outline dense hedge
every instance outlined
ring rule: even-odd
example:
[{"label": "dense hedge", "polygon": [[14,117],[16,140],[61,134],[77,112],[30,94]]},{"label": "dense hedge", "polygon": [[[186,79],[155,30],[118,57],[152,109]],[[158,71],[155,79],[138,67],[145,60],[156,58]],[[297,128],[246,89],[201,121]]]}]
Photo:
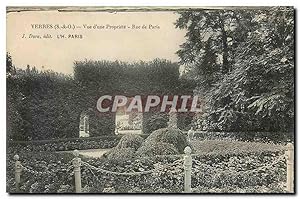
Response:
[{"label": "dense hedge", "polygon": [[167,113],[155,112],[146,112],[148,113],[143,113],[143,117],[142,126],[143,133],[147,134],[151,134],[154,131],[161,128],[166,128],[168,123],[169,117]]},{"label": "dense hedge", "polygon": [[74,71],[74,78],[81,83],[81,85],[87,93],[92,90],[96,95],[100,95],[104,93],[111,95],[123,95],[127,96],[142,95],[146,96],[148,95],[152,95],[175,94],[181,87],[181,82],[179,78],[179,65],[166,60],[155,59],[155,60],[148,62],[137,62],[131,63],[116,61],[112,62],[108,61],[94,61],[90,60],[75,62]]},{"label": "dense hedge", "polygon": [[[187,94],[191,93],[194,84],[188,81],[179,79],[179,65],[166,60],[161,60],[157,59],[149,62],[137,62],[133,63],[101,61],[89,61],[75,62],[74,69],[74,77],[64,75],[48,71],[41,72],[29,67],[25,70],[8,70],[7,75],[7,114],[8,138],[14,140],[33,140],[50,139],[78,137],[79,131],[79,121],[81,112],[88,112],[89,116],[91,136],[111,135],[114,134],[115,124],[115,113],[99,114],[96,108],[96,104],[99,97],[103,95],[123,95],[128,96],[141,95],[145,96],[150,95],[158,95]],[[11,57],[8,57],[8,68],[14,68],[12,65]]]},{"label": "dense hedge", "polygon": [[79,117],[81,109],[76,100],[79,98],[77,94],[78,88],[71,77],[47,71],[48,72],[39,72],[34,69],[29,68],[26,70],[18,70],[15,75],[8,77],[7,82],[7,92],[8,138],[16,140],[32,140],[72,137],[78,137],[79,129]]},{"label": "dense hedge", "polygon": [[[87,96],[93,96],[95,97],[88,100],[95,104],[98,97],[105,94],[110,95],[122,95],[131,97],[132,96],[139,95],[143,96],[142,99],[150,95],[156,95],[160,96],[165,95],[192,95],[195,86],[195,82],[191,80],[183,79],[179,77],[179,65],[166,60],[155,59],[155,60],[148,62],[139,62],[129,63],[117,61],[113,62],[105,61],[94,61],[88,60],[80,62],[75,62],[74,73],[74,78],[79,82]],[[151,110],[151,111],[143,114],[143,124],[142,128],[144,133],[148,134],[160,128],[166,127],[168,119],[166,113],[160,113],[159,111]]]}]

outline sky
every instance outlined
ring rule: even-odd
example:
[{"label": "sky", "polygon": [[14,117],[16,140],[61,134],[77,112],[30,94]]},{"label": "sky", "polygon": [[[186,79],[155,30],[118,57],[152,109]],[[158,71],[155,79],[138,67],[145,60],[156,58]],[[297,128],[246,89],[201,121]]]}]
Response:
[{"label": "sky", "polygon": [[[80,61],[85,59],[100,60],[118,60],[131,62],[140,60],[147,61],[157,58],[164,58],[175,62],[179,60],[175,52],[179,49],[179,45],[185,41],[184,36],[186,32],[184,30],[176,29],[174,23],[179,16],[173,12],[168,11],[162,12],[120,12],[116,13],[102,12],[69,12],[47,11],[27,11],[25,12],[12,12],[7,14],[7,51],[11,54],[14,65],[19,68],[25,68],[28,64],[42,70],[50,69],[54,71],[69,74],[73,74],[73,65],[74,61]],[[82,35],[82,39],[74,39],[75,34]],[[69,24],[76,29],[67,30]],[[52,38],[43,38],[46,34],[51,35]],[[140,26],[140,29],[132,29],[133,26]],[[122,29],[112,29],[117,26]],[[97,28],[93,29],[96,23]],[[147,29],[142,29],[143,25]],[[152,29],[148,28],[151,24]],[[62,40],[61,35],[65,36]],[[55,29],[58,25],[59,29]],[[86,28],[88,25],[90,29]],[[35,38],[39,36],[42,38]]]}]

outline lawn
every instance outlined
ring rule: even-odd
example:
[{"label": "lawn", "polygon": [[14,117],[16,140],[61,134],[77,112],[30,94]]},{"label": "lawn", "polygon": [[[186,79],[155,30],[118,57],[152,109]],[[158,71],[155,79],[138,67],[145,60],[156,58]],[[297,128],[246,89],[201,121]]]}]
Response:
[{"label": "lawn", "polygon": [[285,146],[278,144],[269,143],[253,142],[248,142],[229,140],[207,140],[201,141],[195,140],[191,142],[195,154],[233,154],[250,153],[271,152],[277,152],[285,150]]}]

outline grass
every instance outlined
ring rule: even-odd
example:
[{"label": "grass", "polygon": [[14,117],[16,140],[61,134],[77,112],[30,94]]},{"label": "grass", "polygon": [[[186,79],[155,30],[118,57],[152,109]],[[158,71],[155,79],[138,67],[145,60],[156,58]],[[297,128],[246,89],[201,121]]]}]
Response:
[{"label": "grass", "polygon": [[227,154],[225,153],[232,154],[249,153],[270,152],[276,152],[285,150],[285,146],[282,145],[269,143],[253,142],[236,141],[230,140],[205,140],[203,141],[191,141],[194,151],[195,154],[205,154],[218,153]]}]

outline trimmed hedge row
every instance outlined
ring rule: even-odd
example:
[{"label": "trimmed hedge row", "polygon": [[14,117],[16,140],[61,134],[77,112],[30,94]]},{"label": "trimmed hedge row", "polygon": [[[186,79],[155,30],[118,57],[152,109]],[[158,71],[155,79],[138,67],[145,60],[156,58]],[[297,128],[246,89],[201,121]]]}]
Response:
[{"label": "trimmed hedge row", "polygon": [[[8,142],[8,146],[16,153],[19,151],[64,151],[73,150],[78,149],[76,150],[97,149],[111,148],[116,147],[123,135],[117,135],[115,136],[102,136],[98,137],[80,138],[72,138],[64,139],[50,140],[28,141],[12,141]],[[148,135],[143,135],[141,136],[145,137]]]},{"label": "trimmed hedge row", "polygon": [[[79,131],[79,122],[81,113],[86,112],[89,114],[91,136],[113,135],[115,127],[115,113],[111,113],[106,115],[100,114],[96,109],[97,100],[103,95],[122,95],[127,96],[142,95],[146,96],[151,95],[156,95],[191,94],[195,86],[194,82],[179,78],[179,65],[166,60],[156,59],[148,62],[137,62],[131,63],[116,61],[97,61],[87,60],[74,63],[74,77],[68,76],[50,71],[39,71],[29,66],[26,70],[18,69],[14,73],[7,76],[7,129],[9,139],[18,140],[36,140],[66,138],[78,137]],[[165,127],[165,120],[157,126],[156,124],[147,124],[147,118],[145,115],[144,128],[144,133],[150,133],[159,128]],[[12,64],[11,59],[8,63]]]}]

